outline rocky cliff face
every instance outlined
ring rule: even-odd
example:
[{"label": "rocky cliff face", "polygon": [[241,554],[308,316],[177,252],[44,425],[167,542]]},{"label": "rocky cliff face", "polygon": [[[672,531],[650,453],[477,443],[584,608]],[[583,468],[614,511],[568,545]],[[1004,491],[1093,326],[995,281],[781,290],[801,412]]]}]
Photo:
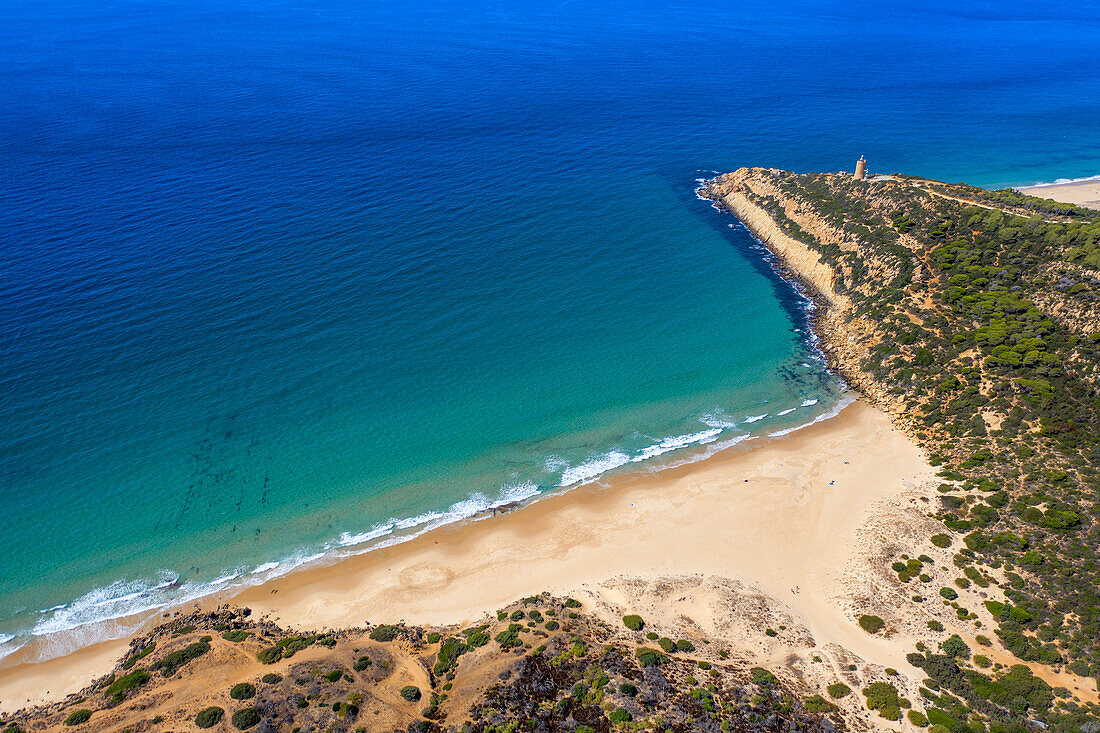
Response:
[{"label": "rocky cliff face", "polygon": [[[841,252],[858,250],[859,244],[851,235],[817,215],[805,202],[783,190],[781,184],[783,172],[764,168],[743,168],[712,180],[699,193],[735,215],[779,260],[783,269],[807,288],[821,307],[815,315],[813,328],[822,340],[830,366],[843,375],[849,383],[873,403],[900,418],[904,416],[904,405],[889,393],[885,386],[870,378],[860,367],[881,338],[870,321],[857,316],[850,296],[843,285],[845,274],[843,265],[826,262],[821,253],[821,247],[834,247]],[[812,247],[806,239],[811,239],[816,243]]]}]

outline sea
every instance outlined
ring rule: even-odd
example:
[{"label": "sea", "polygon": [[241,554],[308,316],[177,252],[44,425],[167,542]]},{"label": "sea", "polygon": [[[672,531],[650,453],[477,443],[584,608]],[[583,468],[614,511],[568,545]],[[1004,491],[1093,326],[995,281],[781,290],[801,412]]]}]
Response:
[{"label": "sea", "polygon": [[780,0],[774,2],[577,0],[4,0],[0,42],[0,657],[43,659],[129,633],[145,620],[197,599],[483,515],[486,509],[691,460],[826,419],[851,398],[842,381],[828,371],[807,328],[808,299],[776,275],[764,251],[737,221],[695,196],[699,181],[744,165],[830,171],[849,169],[865,154],[870,169],[999,187],[1100,175],[1100,6],[1095,2]]}]

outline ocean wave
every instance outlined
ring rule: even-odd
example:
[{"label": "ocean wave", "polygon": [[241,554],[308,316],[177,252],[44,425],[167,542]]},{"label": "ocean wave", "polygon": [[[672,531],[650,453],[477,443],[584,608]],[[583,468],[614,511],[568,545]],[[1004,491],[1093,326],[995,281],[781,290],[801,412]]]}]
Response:
[{"label": "ocean wave", "polygon": [[788,408],[777,413],[777,416],[784,416],[789,414],[795,411],[798,408]]},{"label": "ocean wave", "polygon": [[631,461],[631,457],[621,451],[611,451],[563,471],[559,486],[564,488],[573,485],[590,481],[607,472]]},{"label": "ocean wave", "polygon": [[1067,184],[1080,183],[1094,181],[1100,181],[1100,175],[1094,175],[1080,178],[1059,178],[1052,182],[1041,182],[1022,185],[1015,188],[1018,190],[1028,188],[1040,188],[1065,185]]},{"label": "ocean wave", "polygon": [[[486,515],[488,510],[531,500],[544,491],[532,481],[524,481],[502,486],[494,498],[479,492],[453,504],[446,511],[429,511],[409,517],[392,518],[360,532],[345,532],[317,547],[304,549],[284,558],[226,572],[212,580],[181,582],[177,573],[165,570],[145,579],[121,580],[92,590],[72,602],[44,610],[28,634],[0,635],[0,659],[35,639],[35,658],[46,659],[69,653],[83,646],[105,640],[123,638],[141,628],[154,614],[231,588],[261,584],[316,562],[329,561],[408,541],[440,526]],[[557,488],[569,488],[592,481],[621,466],[640,463],[692,446],[706,446],[705,450],[661,464],[662,469],[702,460],[720,451],[757,437],[745,432],[723,437],[724,431],[763,420],[769,414],[751,415],[737,422],[718,410],[700,419],[707,429],[666,437],[631,454],[619,448],[602,453],[573,466],[556,455],[546,458],[545,465],[550,472],[561,472]],[[770,433],[772,437],[784,435],[833,416],[853,399],[847,397],[833,409],[803,425]],[[817,404],[818,400],[804,400],[803,407]],[[781,411],[784,416],[797,408]]]},{"label": "ocean wave", "polygon": [[806,399],[801,403],[801,407],[807,407],[812,406],[817,404],[819,400],[817,399]]},{"label": "ocean wave", "polygon": [[[789,428],[783,429],[768,433],[768,437],[781,437],[792,433],[822,421],[830,419],[836,416],[846,407],[856,400],[856,396],[849,394],[844,394],[831,409],[824,412],[808,422]],[[814,399],[813,403],[818,402]]]}]

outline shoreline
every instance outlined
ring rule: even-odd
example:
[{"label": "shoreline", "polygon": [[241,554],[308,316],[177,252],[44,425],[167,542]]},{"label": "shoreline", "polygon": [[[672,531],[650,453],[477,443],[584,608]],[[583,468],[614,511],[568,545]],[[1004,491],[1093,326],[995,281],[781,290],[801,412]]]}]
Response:
[{"label": "shoreline", "polygon": [[1094,176],[1079,179],[1061,180],[1050,183],[1041,183],[1017,187],[1016,190],[1023,194],[1094,209],[1100,209],[1100,176]]},{"label": "shoreline", "polygon": [[[474,620],[521,597],[543,591],[583,593],[606,605],[616,582],[661,582],[693,576],[731,580],[762,594],[811,635],[883,666],[905,667],[905,652],[917,630],[889,644],[866,636],[855,624],[854,599],[836,605],[846,594],[840,577],[804,558],[828,559],[841,568],[854,564],[859,544],[855,539],[873,506],[905,493],[929,495],[933,473],[919,448],[867,401],[856,400],[828,419],[819,418],[784,435],[763,435],[698,458],[708,447],[698,446],[693,457],[659,467],[602,478],[522,503],[523,512],[481,513],[320,565],[302,567],[258,585],[226,590],[169,610],[170,615],[227,604],[248,606],[291,628],[347,628],[368,622],[448,624]],[[0,671],[0,710],[11,710],[80,690],[92,677],[109,672],[129,641],[104,642],[42,663],[16,665]],[[833,348],[828,324],[845,299],[831,290],[828,272],[808,270],[793,251],[775,247],[760,220],[719,202],[719,207],[732,212],[766,250],[770,265],[813,304],[804,312],[816,350],[849,384],[853,383]],[[680,520],[678,539],[694,551],[679,555],[662,530],[668,520],[640,510],[658,505]],[[873,577],[864,563],[858,584],[865,589],[864,603],[874,604]],[[711,523],[710,536],[725,541],[716,546],[698,538],[703,523]],[[41,679],[66,688],[36,697]],[[826,480],[821,461],[831,462],[840,476]],[[888,484],[879,478],[885,464],[900,481]],[[692,513],[687,497],[698,498],[706,517]],[[796,515],[809,504],[812,516],[788,522],[785,514]],[[770,507],[769,522],[752,521],[763,507]],[[158,614],[128,639],[164,619]],[[810,536],[818,545],[791,552]],[[829,530],[829,537],[803,531],[807,527]],[[656,562],[646,544],[660,548]],[[738,527],[737,537],[725,537],[731,527]],[[812,574],[797,566],[813,566]]]}]

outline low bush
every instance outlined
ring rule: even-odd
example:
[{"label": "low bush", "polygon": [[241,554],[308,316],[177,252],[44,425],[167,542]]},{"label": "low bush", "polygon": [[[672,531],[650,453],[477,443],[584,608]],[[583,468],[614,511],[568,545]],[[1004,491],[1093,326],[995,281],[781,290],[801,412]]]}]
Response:
[{"label": "low bush", "polygon": [[150,667],[154,670],[160,671],[163,677],[171,677],[184,665],[198,657],[210,651],[211,647],[208,642],[199,641],[167,655]]},{"label": "low bush", "polygon": [[78,709],[69,714],[64,721],[64,725],[69,726],[74,726],[79,725],[89,720],[92,716],[92,711],[85,709]]},{"label": "low bush", "polygon": [[934,546],[942,548],[951,547],[952,541],[949,535],[940,533],[931,536],[930,540]]},{"label": "low bush", "polygon": [[397,626],[391,625],[381,625],[372,630],[369,637],[372,640],[383,642],[389,642],[396,638],[399,630]]},{"label": "low bush", "polygon": [[203,729],[212,727],[221,721],[224,716],[225,711],[222,707],[212,706],[201,710],[196,716],[194,721],[196,726]]},{"label": "low bush", "polygon": [[251,636],[251,632],[240,630],[234,630],[230,631],[227,631],[222,634],[222,638],[228,641],[236,643],[242,642]]},{"label": "low bush", "polygon": [[696,648],[693,643],[685,639],[681,639],[676,642],[676,647],[677,651],[682,652],[694,652]]},{"label": "low bush", "polygon": [[240,730],[244,730],[252,727],[259,723],[262,719],[259,713],[254,708],[244,708],[234,713],[231,719],[232,726]]},{"label": "low bush", "polygon": [[422,695],[420,689],[412,685],[409,685],[402,688],[399,693],[403,699],[409,702],[414,702],[420,700]]},{"label": "low bush", "polygon": [[914,725],[920,727],[925,727],[929,725],[929,722],[927,718],[922,712],[914,710],[909,710],[907,713],[908,720]]},{"label": "low bush", "polygon": [[949,601],[955,601],[958,597],[958,593],[954,589],[947,587],[942,587],[938,593],[945,599]]},{"label": "low bush", "polygon": [[369,656],[360,656],[353,666],[353,669],[358,672],[366,669],[372,665],[372,661]]},{"label": "low bush", "polygon": [[826,700],[819,694],[814,694],[804,699],[803,704],[806,710],[811,713],[828,713],[836,711],[838,709],[836,705]]},{"label": "low bush", "polygon": [[233,686],[230,691],[230,697],[235,700],[240,700],[249,699],[255,696],[256,690],[254,686],[248,683],[240,683]]},{"label": "low bush", "polygon": [[636,631],[640,631],[644,626],[644,621],[639,615],[627,615],[622,618],[624,624],[629,630]]},{"label": "low bush", "polygon": [[861,628],[862,628],[868,633],[874,634],[883,629],[885,625],[884,621],[880,616],[865,614],[860,616],[858,622]]},{"label": "low bush", "polygon": [[837,682],[829,685],[827,689],[828,694],[835,699],[840,699],[848,696],[851,692],[851,688],[847,685],[841,682]]},{"label": "low bush", "polygon": [[135,670],[111,682],[105,690],[106,694],[112,697],[117,701],[121,699],[128,691],[144,684],[149,680],[151,675],[145,670]]},{"label": "low bush", "polygon": [[765,668],[759,667],[755,667],[750,670],[752,681],[757,684],[767,686],[777,686],[779,682],[775,675]]},{"label": "low bush", "polygon": [[281,681],[282,677],[278,674],[274,673],[269,673],[264,675],[261,679],[262,682],[266,684],[275,684]]},{"label": "low bush", "polygon": [[629,682],[624,682],[619,688],[619,692],[629,697],[634,697],[638,694],[638,690],[636,686]]},{"label": "low bush", "polygon": [[643,667],[655,667],[660,665],[666,658],[663,654],[651,648],[641,647],[636,650],[636,657]]},{"label": "low bush", "polygon": [[608,717],[609,721],[613,724],[629,722],[633,719],[631,714],[623,708],[617,708],[610,713]]}]

